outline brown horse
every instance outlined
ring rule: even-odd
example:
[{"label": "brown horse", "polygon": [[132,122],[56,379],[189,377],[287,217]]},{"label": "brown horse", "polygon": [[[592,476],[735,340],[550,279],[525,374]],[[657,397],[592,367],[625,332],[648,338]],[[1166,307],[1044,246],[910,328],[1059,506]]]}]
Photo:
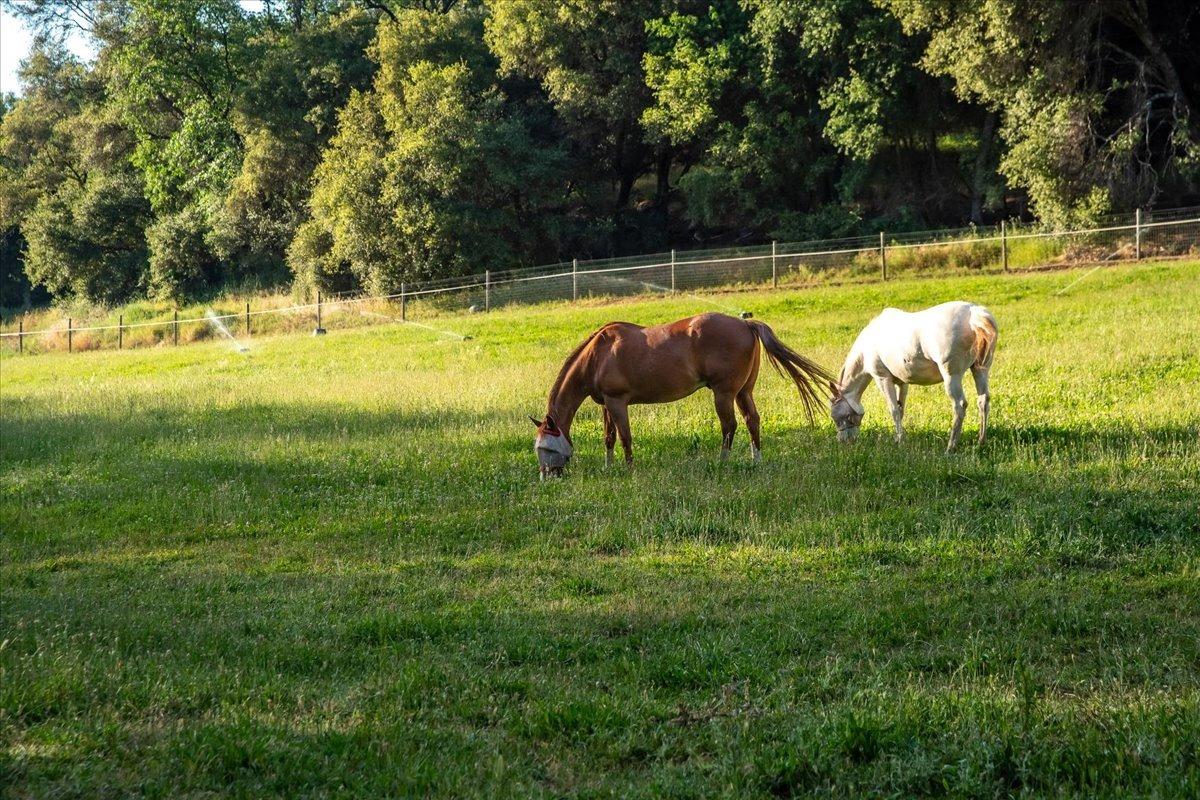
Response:
[{"label": "brown horse", "polygon": [[615,439],[619,435],[627,464],[632,464],[632,444],[628,414],[630,404],[672,402],[686,397],[705,385],[712,390],[723,434],[721,460],[728,458],[737,424],[734,412],[735,403],[742,413],[751,437],[753,460],[760,460],[759,416],[752,396],[760,366],[759,342],[773,366],[793,379],[810,420],[830,375],[823,368],[785,346],[765,323],[713,313],[708,313],[649,328],[622,322],[608,323],[591,335],[567,357],[550,392],[544,420],[530,419],[538,429],[535,444],[542,476],[561,474],[573,452],[569,429],[579,407],[588,396],[603,407],[606,464],[612,464]]}]

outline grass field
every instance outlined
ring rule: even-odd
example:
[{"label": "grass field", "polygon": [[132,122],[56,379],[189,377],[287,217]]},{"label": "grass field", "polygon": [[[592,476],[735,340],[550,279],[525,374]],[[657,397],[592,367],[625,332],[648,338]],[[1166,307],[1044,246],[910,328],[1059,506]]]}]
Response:
[{"label": "grass field", "polygon": [[836,368],[858,329],[885,304],[911,308],[958,297],[988,304],[1001,324],[988,444],[976,450],[973,402],[960,455],[942,455],[950,408],[938,387],[911,392],[907,442],[895,446],[881,397],[871,388],[860,442],[839,447],[828,419],[807,427],[792,387],[769,371],[759,380],[765,462],[753,467],[743,426],[730,464],[717,464],[718,428],[707,391],[674,405],[633,409],[635,469],[604,469],[598,409],[585,405],[574,431],[578,456],[567,479],[538,483],[528,414],[539,414],[562,357],[587,333],[612,318],[652,324],[707,309],[691,297],[592,307],[544,306],[446,320],[467,343],[402,326],[256,340],[247,356],[215,343],[175,349],[3,358],[0,488],[0,792],[14,797],[189,796],[913,796],[1197,796],[1200,780],[1200,263],[1172,263],[1043,274],[929,280],[716,298],[751,310],[798,350]]}]

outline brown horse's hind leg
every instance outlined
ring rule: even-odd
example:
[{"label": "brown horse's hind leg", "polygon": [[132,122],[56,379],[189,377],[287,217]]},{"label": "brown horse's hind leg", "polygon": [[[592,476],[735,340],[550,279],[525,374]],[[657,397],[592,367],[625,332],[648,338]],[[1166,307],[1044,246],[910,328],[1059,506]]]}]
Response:
[{"label": "brown horse's hind leg", "polygon": [[604,441],[606,449],[606,466],[611,466],[614,458],[614,447],[617,435],[615,425],[611,414],[607,407],[603,408]]},{"label": "brown horse's hind leg", "polygon": [[720,458],[723,462],[728,459],[737,425],[734,410],[734,395],[730,392],[721,392],[714,390],[714,395],[716,410],[721,424],[722,434],[722,444]]},{"label": "brown horse's hind leg", "polygon": [[752,448],[752,459],[757,462],[761,460],[760,439],[760,418],[753,397],[752,391],[744,388],[736,397],[737,405],[742,414],[750,435]]},{"label": "brown horse's hind leg", "polygon": [[633,461],[632,446],[632,441],[628,415],[628,404],[623,400],[605,398],[605,409],[611,417],[613,424],[620,439],[625,455],[626,465],[632,465]]}]

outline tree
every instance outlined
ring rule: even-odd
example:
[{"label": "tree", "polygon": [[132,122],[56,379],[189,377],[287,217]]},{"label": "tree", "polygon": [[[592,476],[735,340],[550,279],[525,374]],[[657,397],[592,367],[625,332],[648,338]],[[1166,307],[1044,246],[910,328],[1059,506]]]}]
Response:
[{"label": "tree", "polygon": [[565,126],[576,164],[588,179],[608,181],[615,190],[608,202],[618,217],[628,208],[636,180],[652,165],[656,175],[656,203],[665,208],[672,162],[670,147],[655,147],[647,138],[640,119],[653,98],[643,76],[647,21],[662,15],[669,4],[661,0],[498,0],[491,4],[486,30],[486,41],[505,73],[538,80]]},{"label": "tree", "polygon": [[561,149],[539,143],[529,128],[522,106],[511,102],[495,81],[495,61],[481,43],[482,19],[477,9],[463,6],[444,13],[405,9],[380,22],[372,53],[380,66],[371,91],[354,93],[339,117],[339,129],[317,170],[311,205],[314,218],[302,228],[291,250],[294,268],[310,283],[353,276],[353,282],[376,291],[394,291],[401,280],[458,274],[483,267],[508,266],[528,260],[550,238],[544,210],[562,201]]},{"label": "tree", "polygon": [[1187,24],[1194,12],[1185,4],[1149,4],[1144,0],[1108,0],[1104,2],[1019,5],[997,0],[946,3],[939,0],[882,0],[910,31],[929,35],[922,63],[929,71],[952,77],[959,97],[975,99],[1000,115],[1000,133],[1007,146],[999,170],[1014,184],[1025,187],[1039,216],[1061,223],[1088,221],[1112,207],[1151,204],[1164,189],[1195,183],[1199,146],[1196,88],[1200,83],[1200,62],[1194,25]]},{"label": "tree", "polygon": [[53,295],[113,303],[127,299],[142,287],[147,258],[142,233],[150,211],[142,192],[142,182],[128,160],[135,144],[132,135],[103,103],[103,84],[60,46],[40,39],[20,74],[27,93],[3,118],[0,127],[0,212],[18,226],[25,242],[24,269],[31,282],[46,287]]}]

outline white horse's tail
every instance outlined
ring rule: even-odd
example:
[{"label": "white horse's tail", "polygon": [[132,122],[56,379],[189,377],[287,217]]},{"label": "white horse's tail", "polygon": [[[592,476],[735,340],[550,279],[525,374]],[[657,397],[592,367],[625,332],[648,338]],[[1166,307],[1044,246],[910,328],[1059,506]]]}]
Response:
[{"label": "white horse's tail", "polygon": [[991,366],[998,338],[998,327],[994,317],[984,306],[972,305],[969,323],[975,335],[974,348],[975,358],[973,366],[987,368]]}]

